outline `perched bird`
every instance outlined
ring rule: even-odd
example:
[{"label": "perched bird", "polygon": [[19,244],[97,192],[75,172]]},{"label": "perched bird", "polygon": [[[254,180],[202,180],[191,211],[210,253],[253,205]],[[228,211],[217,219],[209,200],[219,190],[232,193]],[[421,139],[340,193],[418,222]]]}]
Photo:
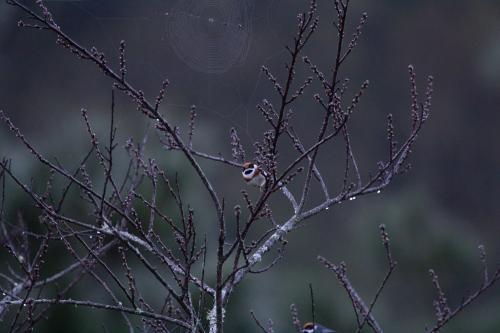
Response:
[{"label": "perched bird", "polygon": [[244,179],[248,184],[256,186],[261,188],[262,189],[266,184],[267,178],[266,180],[267,175],[268,174],[257,165],[250,162],[245,162],[242,166],[243,168],[242,175]]},{"label": "perched bird", "polygon": [[319,324],[315,323],[307,322],[304,326],[302,333],[335,333],[335,331]]}]

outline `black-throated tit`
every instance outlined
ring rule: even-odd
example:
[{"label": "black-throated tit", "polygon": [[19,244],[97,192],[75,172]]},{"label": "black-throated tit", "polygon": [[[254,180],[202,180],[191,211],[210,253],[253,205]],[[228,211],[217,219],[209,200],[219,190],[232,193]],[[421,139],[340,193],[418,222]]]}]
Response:
[{"label": "black-throated tit", "polygon": [[302,333],[335,333],[335,331],[324,326],[316,323],[309,322],[305,324],[303,328]]}]

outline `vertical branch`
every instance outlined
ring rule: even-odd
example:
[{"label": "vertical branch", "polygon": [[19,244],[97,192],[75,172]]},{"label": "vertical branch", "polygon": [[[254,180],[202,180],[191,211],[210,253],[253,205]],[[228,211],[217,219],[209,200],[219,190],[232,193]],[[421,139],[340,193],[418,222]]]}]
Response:
[{"label": "vertical branch", "polygon": [[294,327],[297,332],[301,332],[302,330],[302,326],[299,318],[297,306],[296,308],[295,304],[291,304],[290,306],[290,310],[292,317],[292,322]]},{"label": "vertical branch", "polygon": [[311,302],[311,313],[312,323],[315,324],[316,324],[315,315],[315,306],[314,295],[313,288],[311,283],[309,283],[310,296]]},{"label": "vertical branch", "polygon": [[196,110],[196,106],[194,105],[192,105],[190,111],[189,125],[188,138],[188,146],[191,150],[192,148],[192,143],[195,127]]},{"label": "vertical branch", "polygon": [[120,71],[121,77],[121,81],[122,83],[125,82],[125,77],[127,72],[125,54],[125,47],[126,45],[124,40],[120,40],[119,55]]},{"label": "vertical branch", "polygon": [[[217,252],[216,288],[215,301],[215,332],[212,332],[212,326],[210,329],[210,333],[222,333],[223,331],[224,310],[223,305],[223,268],[225,260],[224,251],[224,247],[226,235],[226,229],[224,219],[219,219],[219,232]],[[224,199],[222,202],[224,208]]]},{"label": "vertical branch", "polygon": [[288,47],[286,48],[290,55],[290,62],[286,65],[288,72],[284,84],[284,88],[278,83],[276,78],[272,74],[266,67],[261,68],[272,83],[280,96],[280,106],[278,112],[277,119],[274,126],[274,132],[272,137],[271,150],[272,155],[277,153],[277,148],[278,140],[283,131],[287,127],[288,117],[285,116],[286,107],[291,103],[299,96],[303,93],[304,89],[312,82],[312,79],[307,79],[303,85],[299,87],[296,93],[290,97],[292,85],[296,72],[296,65],[299,58],[299,55],[315,31],[318,25],[319,18],[315,16],[317,9],[316,0],[311,0],[308,12],[299,14],[298,17],[298,30],[292,48]]}]

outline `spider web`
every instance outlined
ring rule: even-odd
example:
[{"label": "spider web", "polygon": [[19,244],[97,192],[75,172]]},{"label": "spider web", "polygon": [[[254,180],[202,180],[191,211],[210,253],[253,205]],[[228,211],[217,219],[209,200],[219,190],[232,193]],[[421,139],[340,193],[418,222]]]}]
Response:
[{"label": "spider web", "polygon": [[[103,1],[93,0],[51,0],[51,7],[71,7],[73,11],[78,11],[93,29],[94,38],[100,38],[103,44],[98,46],[108,54],[116,54],[117,44],[121,39],[125,39],[131,50],[139,48],[131,42],[135,39],[148,41],[146,47],[138,50],[132,55],[128,54],[129,70],[139,67],[150,82],[160,82],[167,76],[177,90],[183,92],[183,98],[168,98],[164,105],[175,113],[188,115],[191,105],[196,105],[200,116],[214,117],[226,127],[236,127],[242,135],[253,141],[256,137],[252,122],[261,120],[254,105],[273,94],[271,87],[260,69],[262,65],[281,69],[284,61],[284,46],[294,33],[293,26],[283,31],[281,18],[276,18],[276,13],[283,13],[281,9],[288,2],[277,0],[175,0],[170,1],[156,0],[141,1],[137,0]],[[93,42],[92,36],[88,36],[87,43]],[[290,15],[295,16],[294,9],[290,9]]]},{"label": "spider web", "polygon": [[252,3],[245,0],[236,1],[226,0],[179,0],[168,15],[168,35],[174,50],[180,59],[196,70],[207,73],[221,73],[225,72],[235,65],[243,63],[248,53],[252,31]]}]

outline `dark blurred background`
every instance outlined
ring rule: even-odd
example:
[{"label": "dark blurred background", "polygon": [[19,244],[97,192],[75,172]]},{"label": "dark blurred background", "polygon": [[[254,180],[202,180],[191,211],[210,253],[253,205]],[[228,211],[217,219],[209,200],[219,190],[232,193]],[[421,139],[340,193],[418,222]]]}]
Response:
[{"label": "dark blurred background", "polygon": [[[382,193],[337,206],[307,222],[305,226],[290,235],[285,259],[268,273],[246,279],[233,297],[227,317],[227,332],[258,332],[248,313],[253,308],[260,319],[272,318],[277,332],[292,331],[289,304],[296,303],[304,320],[310,319],[309,282],[315,290],[317,320],[342,332],[352,331],[355,320],[346,295],[331,274],[316,259],[318,253],[336,262],[346,261],[352,281],[366,300],[370,300],[385,271],[385,257],[376,226],[386,223],[399,267],[374,312],[388,332],[421,332],[434,321],[432,302],[434,293],[427,269],[435,268],[451,303],[457,306],[463,294],[479,286],[481,270],[477,246],[484,243],[492,266],[500,262],[500,136],[500,1],[440,0],[351,0],[349,27],[355,27],[362,12],[368,12],[368,22],[358,45],[340,75],[351,79],[351,96],[364,79],[370,79],[370,87],[354,117],[351,136],[365,178],[386,151],[385,114],[394,114],[397,134],[402,140],[410,127],[407,64],[415,65],[422,94],[427,73],[435,76],[432,116],[413,150],[411,173],[397,179]],[[103,1],[48,1],[56,20],[69,35],[86,46],[97,46],[116,66],[119,40],[126,39],[129,80],[153,99],[165,77],[172,83],[162,112],[185,129],[191,104],[197,105],[199,116],[194,147],[230,155],[229,128],[237,128],[251,157],[253,142],[260,139],[266,124],[254,107],[264,98],[275,98],[271,87],[259,69],[264,64],[281,78],[286,54],[284,47],[295,34],[297,12],[307,8],[307,1],[271,0],[225,2],[243,13],[232,23],[230,33],[208,62],[199,53],[196,40],[203,32],[192,26],[198,16],[187,15],[196,2],[111,0]],[[111,83],[93,65],[83,62],[56,45],[53,34],[16,28],[23,14],[1,2],[0,7],[0,109],[4,110],[42,152],[73,164],[85,154],[89,143],[79,109],[87,108],[99,135],[105,136],[108,123]],[[97,311],[57,308],[39,328],[39,332],[98,332],[104,323],[113,333],[126,329],[119,317]],[[500,332],[500,291],[497,287],[449,326],[448,332]],[[335,35],[332,27],[333,13],[330,1],[320,1],[320,29],[305,53],[327,73],[334,56]],[[0,155],[12,157],[14,169],[25,181],[39,173],[37,163],[4,126],[0,125]],[[119,95],[117,121],[122,144],[129,137],[142,138],[149,125],[126,98]],[[317,132],[320,111],[311,99],[316,86],[295,106],[296,126],[306,140]],[[238,193],[244,185],[235,170],[204,162],[221,193],[233,198],[230,204],[242,204]],[[321,163],[335,193],[341,174],[343,159],[341,146],[324,153]],[[185,171],[182,190],[197,209],[211,209],[198,181]],[[153,133],[149,153],[173,173],[184,167],[180,154],[162,151]],[[11,214],[30,205],[28,199],[16,190],[7,202]],[[201,221],[210,240],[215,241],[215,220]],[[276,208],[285,216],[288,206]],[[212,36],[225,36],[222,28]],[[283,150],[283,159],[293,157]]]}]

